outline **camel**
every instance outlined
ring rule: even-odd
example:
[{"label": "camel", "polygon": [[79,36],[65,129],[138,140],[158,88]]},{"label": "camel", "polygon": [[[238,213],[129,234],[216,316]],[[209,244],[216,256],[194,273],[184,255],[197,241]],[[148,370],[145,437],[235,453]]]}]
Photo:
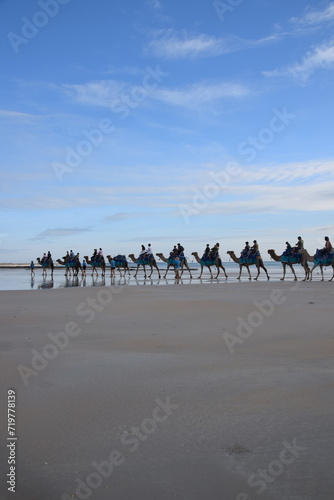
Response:
[{"label": "camel", "polygon": [[307,250],[303,249],[301,253],[302,253],[302,259],[305,259],[307,266],[307,262],[313,262],[314,264],[312,268],[309,272],[308,278],[311,282],[312,278],[312,274],[315,268],[319,266],[321,271],[321,277],[322,275],[321,281],[324,281],[323,268],[324,267],[332,266],[333,270],[333,274],[331,278],[327,281],[332,281],[334,277],[334,255],[331,255],[331,260],[329,264],[327,264],[323,262],[321,262],[321,260],[309,255]]},{"label": "camel", "polygon": [[257,280],[260,273],[260,268],[264,269],[265,272],[268,280],[270,279],[267,270],[264,265],[261,256],[257,256],[256,258],[256,262],[252,263],[240,263],[240,259],[236,257],[234,251],[227,251],[227,253],[232,259],[235,263],[239,264],[240,270],[239,275],[236,279],[240,279],[242,271],[242,266],[246,267],[249,275],[249,280],[251,280],[252,278],[250,273],[249,266],[254,265],[255,263],[258,272],[256,277],[254,279]]},{"label": "camel", "polygon": [[84,256],[84,260],[85,259],[87,264],[92,266],[92,276],[94,275],[94,271],[98,277],[98,272],[97,268],[100,267],[101,269],[102,277],[104,277],[105,273],[105,269],[106,267],[104,258],[99,259],[101,260],[95,261],[91,261],[88,256]]},{"label": "camel", "polygon": [[[145,258],[144,260],[135,258],[134,254],[130,254],[129,257],[136,265],[137,263],[137,268],[136,272],[134,276],[136,278],[139,268],[142,264],[144,271],[144,276],[146,279],[146,267],[144,266],[148,265],[151,269],[151,273],[148,277],[150,278],[153,272],[153,268],[156,268],[158,272],[159,278],[161,277],[159,268],[153,255],[150,257]],[[140,263],[137,261],[141,260],[141,262]]]},{"label": "camel", "polygon": [[[164,278],[166,278],[169,268],[172,267],[175,269],[175,264],[170,260],[172,259],[166,259],[166,257],[164,257],[163,253],[157,253],[156,255],[164,262],[168,264],[167,267],[166,272],[164,276]],[[191,271],[187,262],[187,260],[185,257],[180,261],[181,263],[181,277],[183,273],[183,268],[186,267],[189,272],[191,280],[192,278],[192,276]]]},{"label": "camel", "polygon": [[112,255],[107,255],[107,258],[110,264],[112,259],[113,261],[114,259],[116,267],[118,270],[120,274],[121,277],[122,275],[120,268],[123,268],[124,270],[124,278],[127,271],[130,277],[130,272],[129,268],[128,263],[125,257],[122,259],[118,258],[116,258],[120,256],[112,257],[110,256]]},{"label": "camel", "polygon": [[197,278],[200,279],[202,275],[204,267],[207,266],[210,272],[211,279],[213,279],[212,271],[211,270],[211,266],[216,266],[217,270],[217,274],[214,279],[217,279],[220,273],[220,268],[223,269],[226,278],[228,278],[226,271],[219,256],[217,256],[215,260],[211,261],[210,259],[206,260],[200,259],[197,252],[192,252],[192,254],[195,258],[197,262],[201,265],[201,271],[200,276]]},{"label": "camel", "polygon": [[283,277],[279,279],[284,281],[286,273],[286,267],[289,266],[294,276],[294,281],[297,281],[297,277],[294,268],[294,264],[300,264],[303,268],[305,272],[305,276],[303,280],[304,281],[308,280],[310,270],[306,259],[302,259],[300,263],[296,262],[288,262],[282,261],[282,259],[283,255],[278,256],[275,251],[276,250],[270,249],[269,248],[268,253],[273,260],[277,262],[281,262],[283,267]]},{"label": "camel", "polygon": [[68,263],[68,258],[69,257],[65,256],[61,258],[63,259],[57,259],[57,261],[60,265],[65,266],[66,269],[65,274],[66,277],[71,274],[71,269],[73,272],[73,277],[78,276],[79,270],[82,270],[81,262],[80,261],[78,257],[77,257],[69,262]]},{"label": "camel", "polygon": [[39,265],[43,267],[43,276],[46,276],[47,274],[47,269],[49,268],[51,272],[51,277],[53,277],[54,268],[54,264],[52,259],[48,259],[48,260],[42,263],[40,258],[39,257],[36,259]]}]

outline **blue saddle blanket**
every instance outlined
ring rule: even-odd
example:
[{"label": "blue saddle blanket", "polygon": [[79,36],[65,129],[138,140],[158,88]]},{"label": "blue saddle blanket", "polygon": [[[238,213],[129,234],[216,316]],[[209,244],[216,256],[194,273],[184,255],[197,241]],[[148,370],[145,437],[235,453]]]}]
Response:
[{"label": "blue saddle blanket", "polygon": [[52,263],[52,259],[46,259],[46,260],[42,262],[41,260],[41,263],[42,267],[48,267],[50,263],[51,264]]},{"label": "blue saddle blanket", "polygon": [[301,263],[301,254],[298,254],[298,253],[293,256],[291,254],[287,254],[283,253],[281,258],[281,262],[288,263]]},{"label": "blue saddle blanket", "polygon": [[[215,260],[210,259],[206,259],[202,257],[201,261],[201,265],[204,266],[211,266],[216,265],[216,260],[214,259]],[[221,264],[221,260],[222,259],[218,258],[218,263]]]},{"label": "blue saddle blanket", "polygon": [[323,255],[323,253],[321,249],[317,249],[316,253],[314,256],[314,264],[317,265],[322,265],[327,266],[331,265],[334,257],[334,252],[332,252],[328,254]]},{"label": "blue saddle blanket", "polygon": [[153,259],[154,259],[153,255],[149,256],[147,256],[143,258],[138,258],[137,263],[139,265],[149,265],[151,264]]},{"label": "blue saddle blanket", "polygon": [[121,266],[127,264],[127,260],[125,255],[118,255],[113,258],[114,262],[115,260],[115,265],[117,266]]},{"label": "blue saddle blanket", "polygon": [[74,267],[76,263],[76,259],[73,258],[68,260],[67,261],[65,264],[66,267]]},{"label": "blue saddle blanket", "polygon": [[239,261],[240,264],[255,264],[257,260],[258,257],[260,257],[260,252],[257,251],[256,253],[251,255],[247,257],[245,255],[241,254]]},{"label": "blue saddle blanket", "polygon": [[181,263],[184,258],[180,257],[178,260],[174,258],[169,258],[168,261],[168,265],[180,266]]}]

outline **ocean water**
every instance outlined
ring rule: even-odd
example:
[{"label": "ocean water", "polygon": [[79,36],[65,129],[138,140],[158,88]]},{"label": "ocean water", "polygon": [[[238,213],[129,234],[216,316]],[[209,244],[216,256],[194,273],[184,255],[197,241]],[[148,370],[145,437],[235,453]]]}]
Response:
[{"label": "ocean water", "polygon": [[[137,278],[134,278],[135,268],[130,264],[130,270],[131,276],[120,277],[116,269],[116,279],[110,279],[110,267],[107,266],[105,278],[102,278],[100,272],[98,277],[92,277],[90,268],[88,266],[85,279],[80,275],[76,278],[65,278],[65,268],[56,268],[52,280],[49,271],[45,279],[43,276],[41,268],[35,268],[35,276],[32,280],[30,276],[30,270],[18,268],[12,269],[0,268],[0,290],[39,290],[74,287],[85,287],[118,285],[141,286],[166,285],[178,283],[196,285],[203,283],[212,283],[213,285],[219,283],[234,283],[238,282],[237,277],[239,273],[239,266],[233,262],[222,262],[228,275],[228,279],[226,280],[223,273],[220,274],[218,279],[211,280],[209,272],[206,267],[201,279],[196,278],[200,275],[200,264],[189,262],[194,279],[190,279],[188,271],[185,270],[181,280],[175,280],[174,274],[174,270],[169,270],[167,279],[163,278],[166,268],[166,263],[158,263],[162,276],[160,280],[155,269],[151,278],[145,279],[142,267],[138,273]],[[275,282],[279,281],[283,273],[281,263],[272,261],[264,262],[268,272],[271,281]],[[303,269],[299,266],[295,266],[295,268],[298,279],[302,279],[304,275]],[[247,271],[244,267],[240,282],[248,282],[248,275]],[[293,275],[288,268],[286,276],[286,281],[293,281]],[[258,281],[268,281],[262,269]],[[256,267],[251,265],[250,269],[253,279],[256,275]],[[328,268],[325,272],[325,279],[329,279],[332,274]],[[320,276],[317,269],[312,278],[317,280]],[[215,270],[213,269],[213,274],[215,277]]]}]

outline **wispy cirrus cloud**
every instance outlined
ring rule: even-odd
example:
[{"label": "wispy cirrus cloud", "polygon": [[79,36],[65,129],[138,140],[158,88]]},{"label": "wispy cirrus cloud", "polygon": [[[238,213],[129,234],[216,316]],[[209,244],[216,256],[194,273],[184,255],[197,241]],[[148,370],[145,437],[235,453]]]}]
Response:
[{"label": "wispy cirrus cloud", "polygon": [[126,83],[115,80],[100,80],[83,83],[85,84],[62,84],[59,89],[66,95],[75,101],[81,104],[98,106],[99,107],[110,108],[118,104],[123,94],[131,90],[131,85]]},{"label": "wispy cirrus cloud", "polygon": [[308,11],[302,16],[298,18],[294,17],[289,20],[296,25],[309,26],[320,25],[326,23],[330,23],[334,21],[334,2],[329,3],[323,10],[311,10],[308,7]]},{"label": "wispy cirrus cloud", "polygon": [[238,177],[238,179],[242,180],[246,183],[254,182],[274,183],[291,183],[295,184],[319,182],[334,178],[334,161],[332,160],[323,161],[317,160],[312,161],[282,165],[276,165],[268,167],[257,167],[244,169]]},{"label": "wispy cirrus cloud", "polygon": [[249,95],[251,92],[245,85],[237,83],[221,81],[222,82],[201,82],[178,89],[159,88],[153,95],[154,99],[176,106],[192,109],[198,109],[200,106],[211,103],[215,103],[221,100],[233,98],[243,98]]},{"label": "wispy cirrus cloud", "polygon": [[190,33],[185,30],[178,32],[173,29],[162,29],[151,33],[152,38],[149,43],[146,51],[160,58],[175,59],[189,58],[192,59],[203,57],[214,57],[242,50],[258,47],[279,40],[280,34],[276,33],[260,39],[254,40],[242,39],[233,35],[228,35],[224,37],[216,37],[211,35],[200,33],[201,34]]},{"label": "wispy cirrus cloud", "polygon": [[[235,82],[217,81],[205,81],[179,88],[164,88],[160,87],[151,91],[148,97],[169,104],[182,107],[196,109],[201,105],[229,98],[239,98],[246,97],[252,91],[243,84]],[[69,97],[75,101],[83,105],[102,107],[110,109],[114,108],[124,101],[125,96],[130,96],[136,86],[126,83],[117,82],[113,80],[102,80],[81,84],[69,85],[65,84],[61,86],[62,91]]]},{"label": "wispy cirrus cloud", "polygon": [[37,119],[44,118],[40,115],[36,115],[28,113],[17,111],[2,109],[0,109],[0,119],[7,120],[14,122],[30,123],[36,121]]},{"label": "wispy cirrus cloud", "polygon": [[33,238],[30,239],[34,240],[48,240],[61,237],[72,236],[82,233],[84,233],[92,231],[92,229],[88,227],[85,227],[81,228],[61,228],[47,229],[43,231],[37,235]]},{"label": "wispy cirrus cloud", "polygon": [[263,72],[263,76],[270,77],[285,76],[293,78],[302,84],[306,83],[310,76],[317,70],[331,70],[334,66],[334,40],[331,40],[315,47],[313,49],[306,53],[301,62],[297,62],[291,65],[285,67]]},{"label": "wispy cirrus cloud", "polygon": [[162,7],[161,2],[158,0],[147,0],[147,2],[146,2],[149,7],[151,7],[156,10],[160,10]]},{"label": "wispy cirrus cloud", "polygon": [[[330,211],[334,210],[334,200],[332,196],[334,185],[334,181],[303,186],[261,185],[255,184],[250,187],[245,185],[239,186],[229,186],[220,199],[214,200],[200,210],[199,216],[213,216],[263,213],[268,214],[273,213],[280,214],[284,217],[292,211],[305,213]],[[180,210],[174,212],[174,217],[182,217]]]},{"label": "wispy cirrus cloud", "polygon": [[110,222],[115,222],[127,220],[137,219],[139,218],[152,217],[152,212],[118,212],[107,217],[104,219]]}]

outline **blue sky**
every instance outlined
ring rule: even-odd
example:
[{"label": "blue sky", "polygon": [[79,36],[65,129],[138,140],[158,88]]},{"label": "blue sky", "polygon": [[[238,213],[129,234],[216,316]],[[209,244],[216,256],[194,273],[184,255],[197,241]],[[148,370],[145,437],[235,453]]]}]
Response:
[{"label": "blue sky", "polygon": [[206,244],[220,242],[223,260],[227,260],[226,250],[240,251],[245,240],[258,240],[263,255],[269,247],[282,251],[287,240],[293,244],[301,234],[310,253],[322,244],[325,234],[334,240],[334,150],[333,145],[334,1],[244,0],[211,1],[201,0],[125,0],[121,2],[77,0],[1,0],[0,4],[1,70],[0,116],[1,142],[1,191],[0,262],[28,262],[50,249],[56,259],[69,249],[90,255],[94,247],[102,247],[106,254],[139,253],[140,245],[151,242],[155,252],[168,252],[175,243],[182,242],[188,256],[193,251],[201,252]]}]

